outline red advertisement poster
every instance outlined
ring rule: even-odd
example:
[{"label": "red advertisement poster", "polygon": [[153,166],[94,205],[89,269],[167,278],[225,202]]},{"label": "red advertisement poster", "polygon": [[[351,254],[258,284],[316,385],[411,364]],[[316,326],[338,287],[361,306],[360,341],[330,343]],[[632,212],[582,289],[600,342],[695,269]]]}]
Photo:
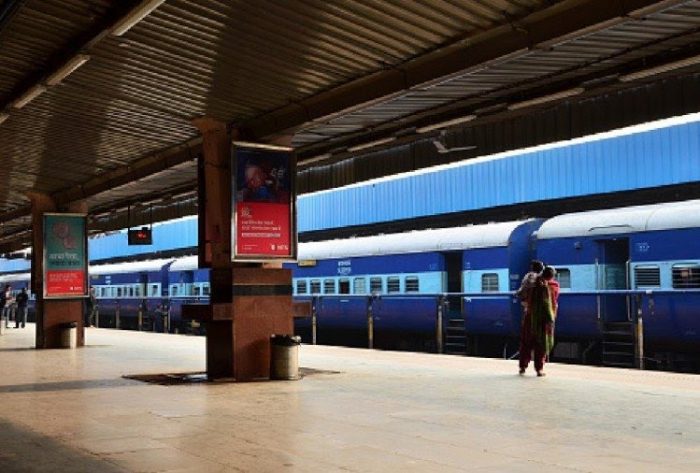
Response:
[{"label": "red advertisement poster", "polygon": [[86,291],[85,287],[84,274],[83,270],[55,270],[51,271],[47,271],[46,278],[46,293],[49,295],[60,295],[64,296],[75,295],[80,296],[84,295]]},{"label": "red advertisement poster", "polygon": [[293,180],[295,169],[294,155],[290,149],[273,147],[244,143],[235,143],[233,150],[232,180],[233,186],[233,260],[254,261],[292,259],[296,258],[296,234]]},{"label": "red advertisement poster", "polygon": [[289,205],[283,204],[248,202],[236,203],[237,221],[237,239],[236,246],[238,255],[266,255],[282,257],[290,255],[290,216]]}]

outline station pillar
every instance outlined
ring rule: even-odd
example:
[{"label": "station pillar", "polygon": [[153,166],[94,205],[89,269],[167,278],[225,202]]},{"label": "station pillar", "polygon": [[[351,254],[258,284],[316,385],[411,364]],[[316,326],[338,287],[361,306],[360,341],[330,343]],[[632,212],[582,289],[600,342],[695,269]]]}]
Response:
[{"label": "station pillar", "polygon": [[211,296],[209,306],[183,306],[183,316],[204,322],[206,329],[206,366],[209,379],[232,378],[238,381],[246,381],[270,378],[270,336],[277,333],[290,335],[293,331],[291,271],[280,268],[264,268],[258,263],[232,263],[232,186],[231,153],[232,137],[225,123],[207,117],[194,120],[193,124],[200,130],[203,138],[203,165],[199,166],[200,178],[200,198],[199,217],[204,223],[204,231],[200,231],[199,253],[201,261],[210,267]]},{"label": "station pillar", "polygon": [[[31,202],[32,222],[31,291],[35,296],[36,303],[35,307],[36,329],[35,345],[37,349],[61,347],[61,326],[66,323],[75,322],[77,326],[77,346],[84,346],[84,299],[44,299],[44,269],[43,265],[44,243],[44,214],[56,212],[59,208],[51,197],[45,194],[30,192],[28,196]],[[83,201],[73,203],[66,209],[60,209],[72,213],[87,213],[87,204]],[[79,238],[85,238],[87,235],[75,235]]]}]

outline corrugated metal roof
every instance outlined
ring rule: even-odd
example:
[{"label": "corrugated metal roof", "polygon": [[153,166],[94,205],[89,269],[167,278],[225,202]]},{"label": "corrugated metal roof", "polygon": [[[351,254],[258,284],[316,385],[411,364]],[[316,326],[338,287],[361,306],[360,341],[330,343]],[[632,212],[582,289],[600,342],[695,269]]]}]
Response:
[{"label": "corrugated metal roof", "polygon": [[298,228],[300,232],[368,224],[495,207],[520,203],[654,187],[700,180],[700,122],[696,116],[694,122],[597,140],[592,137],[572,142],[492,155],[387,178],[377,179],[337,189],[300,196],[298,200]]},{"label": "corrugated metal roof", "polygon": [[353,131],[367,130],[430,109],[438,111],[441,106],[459,101],[468,107],[470,98],[475,104],[487,98],[499,95],[506,97],[532,86],[535,80],[540,85],[548,82],[590,75],[594,71],[612,70],[639,57],[658,53],[698,39],[693,37],[700,26],[700,1],[694,0],[677,4],[640,18],[632,18],[608,28],[578,37],[574,37],[545,47],[522,52],[448,78],[438,84],[425,88],[418,88],[342,117],[307,127],[295,136],[295,143],[300,146],[314,143]]},{"label": "corrugated metal roof", "polygon": [[[129,186],[110,177],[129,173],[130,167],[140,158],[178,149],[199,135],[189,120],[198,115],[208,115],[233,124],[247,124],[273,117],[276,110],[297,109],[299,117],[310,117],[308,101],[335,91],[342,97],[344,87],[389,71],[395,74],[392,87],[401,86],[403,65],[486,38],[496,31],[520,35],[525,46],[481,65],[450,73],[398,94],[387,91],[384,99],[357,106],[346,97],[331,106],[326,102],[316,104],[313,113],[325,116],[296,137],[297,144],[309,145],[401,123],[398,119],[455,106],[463,107],[496,94],[515,94],[565,78],[573,78],[624,65],[635,59],[673,47],[688,46],[697,30],[700,1],[663,0],[655,8],[653,0],[624,2],[617,14],[637,5],[654,7],[642,18],[617,18],[608,28],[581,36],[571,35],[555,44],[541,44],[521,22],[564,4],[585,5],[590,0],[481,0],[475,3],[440,0],[277,1],[168,0],[120,38],[104,34],[129,6],[139,3],[78,0],[27,0],[0,32],[0,106],[17,97],[24,89],[58,67],[83,45],[91,60],[20,110],[11,109],[10,118],[0,125],[0,211],[14,216],[28,204],[23,194],[29,190],[78,198],[100,194],[89,202],[101,208],[186,185],[195,171],[187,150],[175,162],[181,172],[160,172],[157,178]],[[569,18],[562,34],[575,32],[577,18]],[[109,176],[93,186],[88,186],[97,175]]]}]

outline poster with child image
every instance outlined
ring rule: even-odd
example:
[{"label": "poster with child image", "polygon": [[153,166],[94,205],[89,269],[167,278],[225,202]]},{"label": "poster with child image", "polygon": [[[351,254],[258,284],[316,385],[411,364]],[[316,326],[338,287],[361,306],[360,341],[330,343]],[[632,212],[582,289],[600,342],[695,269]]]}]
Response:
[{"label": "poster with child image", "polygon": [[289,260],[296,258],[296,226],[294,185],[295,171],[295,158],[292,149],[247,143],[234,143],[232,168],[233,198],[232,254],[235,261]]},{"label": "poster with child image", "polygon": [[86,220],[85,215],[77,214],[44,214],[44,298],[74,298],[87,296],[87,277]]}]

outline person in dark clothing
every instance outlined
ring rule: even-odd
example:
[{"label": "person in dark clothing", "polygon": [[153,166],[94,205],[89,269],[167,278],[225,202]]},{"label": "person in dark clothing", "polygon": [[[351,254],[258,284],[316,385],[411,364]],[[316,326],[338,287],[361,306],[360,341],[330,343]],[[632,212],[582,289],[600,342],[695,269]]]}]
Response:
[{"label": "person in dark clothing", "polygon": [[87,319],[86,326],[91,327],[95,325],[98,308],[97,301],[95,293],[95,288],[90,288],[89,296],[86,300],[86,307]]},{"label": "person in dark clothing", "polygon": [[25,328],[27,320],[27,316],[28,304],[29,297],[27,293],[26,288],[22,288],[21,292],[16,296],[17,312],[15,319],[15,328],[20,328],[20,319],[21,321],[21,327]]},{"label": "person in dark clothing", "polygon": [[6,314],[5,307],[7,303],[7,296],[6,298],[7,291],[10,286],[11,285],[6,285],[4,290],[0,293],[0,324],[4,323],[6,328],[7,328],[8,324],[7,320],[2,321],[4,320]]}]

